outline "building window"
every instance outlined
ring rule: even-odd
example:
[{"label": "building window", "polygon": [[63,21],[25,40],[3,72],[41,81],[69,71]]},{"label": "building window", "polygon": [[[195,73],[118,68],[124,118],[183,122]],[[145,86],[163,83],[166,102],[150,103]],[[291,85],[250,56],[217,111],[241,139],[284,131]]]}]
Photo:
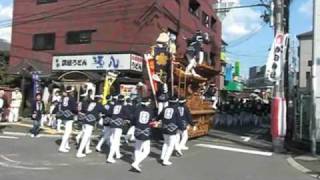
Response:
[{"label": "building window", "polygon": [[57,0],[37,0],[37,4],[44,4],[57,2]]},{"label": "building window", "polygon": [[310,66],[310,68],[313,64],[312,60],[309,60],[308,62],[308,66]]},{"label": "building window", "polygon": [[208,64],[209,58],[209,53],[208,52],[204,52],[204,61],[207,65]]},{"label": "building window", "polygon": [[86,30],[84,31],[72,31],[67,33],[66,43],[69,44],[87,44],[91,43],[92,35],[93,32],[97,32],[94,30]]},{"label": "building window", "polygon": [[212,66],[216,65],[214,64],[215,60],[215,54],[211,52],[210,54],[210,58],[208,59],[210,59],[208,63],[208,65]]},{"label": "building window", "polygon": [[190,0],[189,3],[189,12],[194,15],[198,17],[200,16],[200,5],[198,1],[196,0]]},{"label": "building window", "polygon": [[211,21],[210,26],[211,29],[214,29],[215,25],[217,21],[214,17],[211,17]]},{"label": "building window", "polygon": [[209,20],[209,16],[204,12],[202,12],[202,23],[205,27],[209,28],[209,22],[210,24]]},{"label": "building window", "polygon": [[33,50],[54,50],[55,46],[55,33],[46,33],[44,34],[35,34],[33,37]]},{"label": "building window", "polygon": [[306,80],[309,80],[311,76],[311,73],[310,72],[306,72]]}]

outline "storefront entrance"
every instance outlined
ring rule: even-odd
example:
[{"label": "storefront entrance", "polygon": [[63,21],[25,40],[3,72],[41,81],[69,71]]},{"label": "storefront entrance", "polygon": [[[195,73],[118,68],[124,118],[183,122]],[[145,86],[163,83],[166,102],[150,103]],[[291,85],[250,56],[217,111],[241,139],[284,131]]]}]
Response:
[{"label": "storefront entrance", "polygon": [[60,87],[73,87],[74,91],[74,95],[78,102],[80,99],[80,95],[89,95],[93,98],[95,94],[96,94],[101,83],[103,79],[104,78],[100,75],[96,73],[91,72],[73,71],[69,71],[71,72],[66,72],[62,74],[58,77],[58,81],[54,82]]}]

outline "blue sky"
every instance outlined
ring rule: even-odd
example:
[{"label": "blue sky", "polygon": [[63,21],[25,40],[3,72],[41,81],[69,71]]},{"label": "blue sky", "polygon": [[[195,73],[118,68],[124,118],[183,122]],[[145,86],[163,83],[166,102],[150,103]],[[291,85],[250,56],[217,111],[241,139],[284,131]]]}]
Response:
[{"label": "blue sky", "polygon": [[[266,62],[268,51],[272,43],[273,37],[273,29],[268,25],[261,25],[261,20],[259,17],[263,11],[263,8],[256,8],[249,10],[247,9],[235,10],[232,11],[239,11],[236,13],[234,12],[229,14],[229,16],[235,16],[233,20],[230,20],[228,16],[226,18],[223,22],[224,39],[230,44],[227,50],[230,52],[228,56],[232,62],[238,59],[241,63],[241,74],[247,77],[249,67],[257,65],[264,65]],[[294,37],[298,34],[308,31],[312,30],[312,0],[294,0],[290,8],[291,12],[290,23],[290,34]],[[248,31],[247,33],[240,35],[232,34],[228,33],[227,28],[231,25],[229,24],[239,23],[239,21],[243,23],[237,26],[244,26]],[[240,0],[241,5],[248,4],[254,4],[259,2],[259,0]],[[253,16],[257,18],[240,17],[236,14],[247,14],[247,16]],[[251,27],[247,26],[247,24],[255,24]],[[231,1],[240,1],[238,0],[228,0]]]},{"label": "blue sky", "polygon": [[[241,74],[246,77],[248,74],[248,69],[252,66],[265,64],[269,49],[272,43],[273,35],[273,29],[267,25],[263,24],[260,16],[264,10],[263,8],[252,8],[250,9],[242,9],[232,10],[223,21],[223,38],[229,43],[228,52],[229,52],[228,56],[231,62],[238,60],[241,62]],[[312,29],[312,0],[293,0],[291,7],[291,13],[290,30],[293,37],[298,34],[308,31]],[[0,0],[0,27],[3,20],[12,19],[12,6],[13,0]],[[6,28],[0,28],[0,38],[10,41],[11,37],[11,27]],[[239,5],[246,5],[259,3],[259,0],[224,0],[234,2]]]}]

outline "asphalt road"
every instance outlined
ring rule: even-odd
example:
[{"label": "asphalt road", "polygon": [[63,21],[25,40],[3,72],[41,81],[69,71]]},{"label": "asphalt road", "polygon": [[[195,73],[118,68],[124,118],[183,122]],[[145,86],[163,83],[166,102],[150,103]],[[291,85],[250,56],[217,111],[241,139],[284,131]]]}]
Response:
[{"label": "asphalt road", "polygon": [[[258,155],[249,153],[265,151],[262,149],[257,149],[230,141],[211,137],[200,138],[189,142],[190,151],[185,151],[183,158],[172,157],[173,166],[165,167],[158,163],[161,145],[153,142],[152,154],[142,164],[143,173],[139,174],[130,171],[131,156],[133,149],[129,146],[122,146],[122,152],[125,156],[115,164],[106,164],[106,154],[95,152],[82,159],[77,159],[74,144],[70,153],[65,154],[57,152],[59,138],[53,138],[43,137],[33,139],[29,137],[0,135],[0,180],[55,180],[59,179],[64,180],[87,180],[91,179],[98,180],[102,179],[119,180],[124,180],[128,179],[133,180],[168,180],[238,180],[311,180],[312,178],[297,171],[287,164],[286,155]],[[233,149],[224,150],[231,146]],[[201,144],[207,147],[200,147],[199,144]]]}]

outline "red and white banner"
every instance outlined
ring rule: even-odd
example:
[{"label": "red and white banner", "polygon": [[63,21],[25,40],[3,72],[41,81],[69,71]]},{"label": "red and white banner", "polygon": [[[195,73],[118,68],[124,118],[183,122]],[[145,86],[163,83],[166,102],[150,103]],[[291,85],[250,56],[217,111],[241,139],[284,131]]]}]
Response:
[{"label": "red and white banner", "polygon": [[289,34],[277,33],[273,43],[270,51],[268,57],[266,65],[266,72],[265,76],[269,81],[274,82],[278,81],[281,77],[281,72],[282,74],[283,70],[285,59],[287,53],[287,49],[289,37]]},{"label": "red and white banner", "polygon": [[155,61],[150,54],[146,54],[145,57],[146,65],[149,79],[153,95],[154,95],[154,97],[156,105],[157,107],[157,100],[156,96],[157,88],[157,83],[158,82],[154,81],[153,77],[155,74],[156,73],[155,68]]}]

